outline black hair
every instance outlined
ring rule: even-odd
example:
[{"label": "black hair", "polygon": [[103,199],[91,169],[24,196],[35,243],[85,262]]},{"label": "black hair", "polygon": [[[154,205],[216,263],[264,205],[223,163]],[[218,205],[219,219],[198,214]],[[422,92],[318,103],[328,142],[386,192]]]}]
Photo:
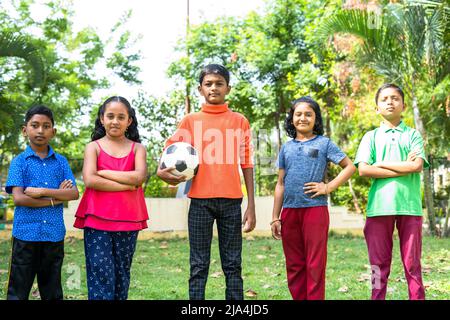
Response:
[{"label": "black hair", "polygon": [[298,104],[302,102],[307,103],[313,110],[315,114],[315,123],[313,129],[313,133],[317,135],[323,135],[324,131],[323,126],[323,122],[319,105],[315,100],[308,96],[304,96],[293,101],[287,117],[285,121],[284,127],[289,137],[296,139],[297,133],[296,129],[293,123],[293,117],[295,109]]},{"label": "black hair", "polygon": [[230,74],[228,70],[223,66],[218,64],[209,64],[202,69],[200,73],[199,80],[200,85],[201,85],[205,76],[209,74],[217,74],[222,76],[225,80],[227,85],[229,85],[230,78]]},{"label": "black hair", "polygon": [[106,133],[105,129],[100,120],[104,115],[107,105],[112,102],[119,102],[125,105],[127,109],[129,117],[133,120],[124,135],[129,139],[136,142],[141,142],[138,130],[138,124],[135,112],[128,100],[123,97],[119,96],[114,96],[105,100],[99,108],[97,117],[95,122],[95,126],[94,130],[91,135],[91,140],[94,141],[104,137]]},{"label": "black hair", "polygon": [[383,84],[377,91],[375,97],[375,103],[378,104],[378,100],[379,94],[380,94],[382,90],[389,88],[394,88],[401,96],[404,104],[404,93],[402,89],[397,85],[392,83],[385,83],[387,84]]},{"label": "black hair", "polygon": [[53,113],[49,108],[43,105],[35,105],[28,109],[25,115],[25,119],[24,124],[25,126],[33,116],[38,114],[47,116],[51,121],[52,122],[52,126],[54,126],[54,122]]}]

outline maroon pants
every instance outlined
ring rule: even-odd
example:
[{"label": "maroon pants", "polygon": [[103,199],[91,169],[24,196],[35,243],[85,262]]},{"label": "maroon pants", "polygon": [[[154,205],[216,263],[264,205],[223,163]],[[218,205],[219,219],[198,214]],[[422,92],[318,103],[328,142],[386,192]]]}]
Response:
[{"label": "maroon pants", "polygon": [[283,249],[285,254],[288,285],[291,295],[294,300],[323,300],[325,297],[325,274],[327,254],[327,246],[329,222],[328,206],[318,206],[320,207],[300,208],[283,208],[280,218],[282,222],[281,232]]},{"label": "maroon pants", "polygon": [[393,232],[396,225],[399,234],[401,258],[403,263],[406,278],[408,286],[409,300],[416,300],[425,299],[425,290],[422,282],[420,258],[421,260],[422,234],[422,217],[418,216],[399,216],[391,215],[389,216],[371,217],[367,218],[364,229],[364,233],[368,249],[369,259],[372,270],[372,300],[380,300],[385,299],[392,257],[393,239]]}]

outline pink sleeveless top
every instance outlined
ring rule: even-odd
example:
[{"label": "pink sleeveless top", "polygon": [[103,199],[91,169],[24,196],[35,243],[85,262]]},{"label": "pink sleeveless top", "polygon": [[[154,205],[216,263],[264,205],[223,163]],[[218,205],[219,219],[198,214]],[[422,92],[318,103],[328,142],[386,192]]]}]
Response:
[{"label": "pink sleeveless top", "polygon": [[[148,213],[142,188],[136,190],[109,192],[86,188],[85,192],[81,200],[75,216],[77,217],[73,226],[80,229],[87,227],[104,231],[135,231],[147,228]],[[133,143],[130,153],[126,156],[121,158],[114,157],[106,153],[101,147],[99,143],[95,141],[99,147],[100,151],[97,160],[97,170],[131,171],[135,169],[135,156],[134,149],[135,143]]]}]

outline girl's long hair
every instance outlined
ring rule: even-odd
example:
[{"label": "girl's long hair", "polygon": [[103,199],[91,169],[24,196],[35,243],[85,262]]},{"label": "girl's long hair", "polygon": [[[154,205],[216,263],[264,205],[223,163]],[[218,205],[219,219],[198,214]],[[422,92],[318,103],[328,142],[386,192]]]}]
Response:
[{"label": "girl's long hair", "polygon": [[138,130],[138,124],[135,112],[128,100],[123,97],[119,96],[114,96],[105,100],[99,108],[97,117],[95,123],[95,127],[91,135],[91,141],[98,140],[106,135],[105,129],[100,120],[104,115],[107,105],[112,102],[119,102],[125,105],[128,112],[128,116],[133,120],[125,133],[126,137],[131,140],[139,143],[141,142],[140,137]]},{"label": "girl's long hair", "polygon": [[319,105],[315,100],[308,96],[304,96],[300,98],[293,101],[287,117],[285,121],[284,127],[289,137],[296,139],[297,132],[295,127],[293,123],[293,117],[295,109],[298,104],[302,102],[306,103],[312,108],[315,113],[315,123],[313,129],[313,133],[317,135],[323,135],[324,131],[323,126],[323,122]]}]

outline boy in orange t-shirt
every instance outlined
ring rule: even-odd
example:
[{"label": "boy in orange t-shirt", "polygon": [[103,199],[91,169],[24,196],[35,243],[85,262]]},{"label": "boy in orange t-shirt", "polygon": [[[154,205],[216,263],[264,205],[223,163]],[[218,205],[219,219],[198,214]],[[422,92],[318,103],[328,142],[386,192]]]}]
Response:
[{"label": "boy in orange t-shirt", "polygon": [[[228,70],[220,65],[212,64],[203,68],[200,74],[198,90],[205,100],[200,112],[189,114],[182,119],[175,134],[166,143],[166,147],[176,142],[184,141],[191,144],[199,151],[200,163],[197,174],[194,178],[188,196],[191,200],[188,217],[188,226],[190,249],[190,265],[189,296],[191,300],[205,300],[205,288],[209,270],[211,245],[214,219],[217,224],[221,262],[226,281],[226,300],[243,300],[243,282],[241,274],[242,236],[241,224],[244,225],[243,232],[253,231],[256,223],[254,198],[253,169],[250,126],[248,120],[241,114],[230,110],[224,99],[231,89],[229,85],[230,76]],[[182,176],[176,176],[170,173],[173,168],[159,169],[157,174],[162,180],[174,186],[186,179]],[[243,195],[240,184],[239,165],[242,170],[248,195],[248,207],[241,221],[241,206]]]}]

